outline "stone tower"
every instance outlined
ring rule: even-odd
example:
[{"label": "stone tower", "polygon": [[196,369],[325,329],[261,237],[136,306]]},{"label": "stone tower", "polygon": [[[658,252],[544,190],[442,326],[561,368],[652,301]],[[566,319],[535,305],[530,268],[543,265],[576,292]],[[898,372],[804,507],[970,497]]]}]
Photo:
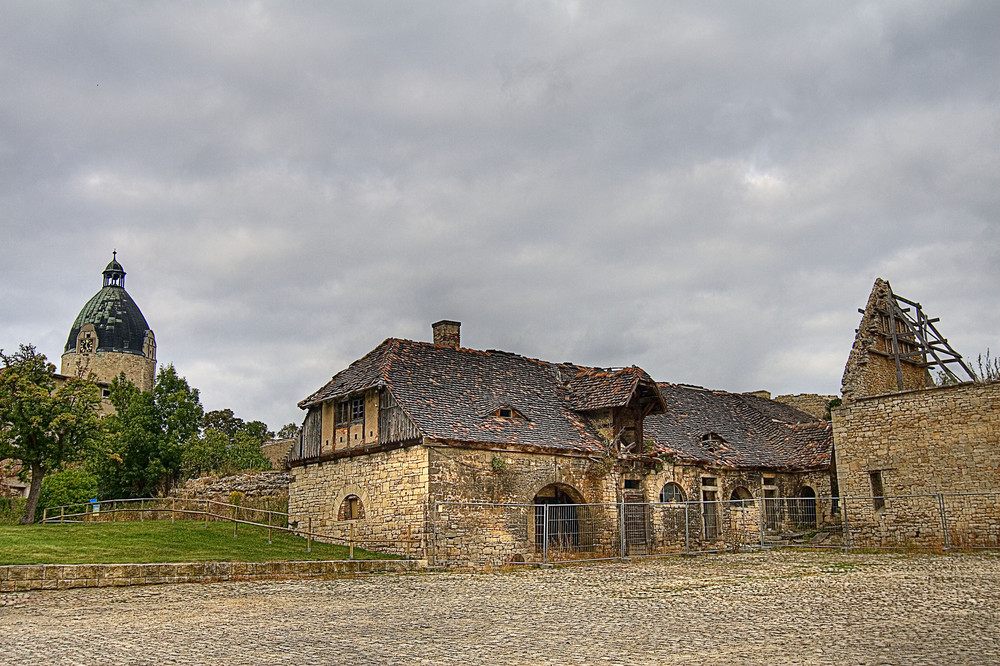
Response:
[{"label": "stone tower", "polygon": [[112,259],[103,272],[103,286],[83,307],[72,326],[61,362],[61,373],[68,376],[95,377],[98,381],[109,382],[122,373],[142,391],[151,391],[154,384],[156,367],[154,335],[137,305],[125,290],[125,271],[117,261],[115,252]]}]

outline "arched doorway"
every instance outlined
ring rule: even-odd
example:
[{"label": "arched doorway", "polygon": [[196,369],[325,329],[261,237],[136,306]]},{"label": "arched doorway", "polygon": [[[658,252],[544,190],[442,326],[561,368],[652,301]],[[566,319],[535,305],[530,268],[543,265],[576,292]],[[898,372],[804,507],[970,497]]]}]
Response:
[{"label": "arched doorway", "polygon": [[810,486],[802,486],[799,494],[798,507],[798,524],[801,526],[815,527],[817,522],[816,501],[816,493]]},{"label": "arched doorway", "polygon": [[538,491],[533,500],[535,507],[535,543],[536,549],[576,550],[581,546],[580,532],[581,517],[577,500],[581,498],[578,492],[568,486],[561,484],[549,484]]}]

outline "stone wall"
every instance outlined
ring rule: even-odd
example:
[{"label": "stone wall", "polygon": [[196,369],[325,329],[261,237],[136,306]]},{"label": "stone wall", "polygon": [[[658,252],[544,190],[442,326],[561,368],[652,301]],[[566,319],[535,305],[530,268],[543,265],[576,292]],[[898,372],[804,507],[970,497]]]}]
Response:
[{"label": "stone wall", "polygon": [[[844,501],[851,510],[851,527],[863,538],[887,545],[943,545],[945,521],[953,546],[969,540],[1000,539],[1000,466],[1000,383],[982,384],[970,383],[859,399],[833,413],[834,446],[839,487],[843,497],[860,499]],[[875,480],[880,480],[886,501],[873,500]],[[937,493],[995,493],[991,495],[931,497]]]},{"label": "stone wall", "polygon": [[[576,504],[613,504],[619,500],[621,476],[602,458],[509,451],[472,450],[438,446],[429,449],[430,495],[433,501],[432,516],[435,529],[428,557],[437,563],[476,561],[494,564],[541,559],[538,544],[535,502],[540,491],[552,498],[556,487]],[[598,507],[583,507],[572,511],[578,529],[577,544],[590,554],[610,554],[616,545],[617,513]],[[497,506],[482,506],[485,502]]]},{"label": "stone wall", "polygon": [[353,560],[349,561],[241,562],[166,563],[140,564],[12,565],[0,566],[0,593],[92,587],[113,587],[175,583],[200,583],[220,581],[262,579],[296,579],[334,577],[377,572],[404,572],[419,570],[424,564],[415,560]]},{"label": "stone wall", "polygon": [[[399,554],[415,554],[426,546],[426,520],[428,477],[428,452],[424,446],[412,446],[407,448],[343,458],[296,467],[291,470],[292,481],[289,486],[289,520],[298,522],[299,529],[307,529],[311,518],[313,532],[320,535],[317,539],[343,544],[352,532],[359,546],[371,550]],[[339,520],[338,516],[346,499],[357,497],[361,516],[351,520]],[[417,541],[408,549],[402,541],[407,539]]]},{"label": "stone wall", "polygon": [[277,439],[265,441],[262,445],[262,453],[270,462],[273,470],[282,470],[287,469],[287,461],[288,455],[293,445],[295,445],[297,438],[288,438],[284,439]]},{"label": "stone wall", "polygon": [[881,472],[884,493],[888,495],[1000,491],[1000,383],[982,384],[970,383],[929,389],[864,398],[833,412],[834,445],[840,492],[845,497],[867,497],[872,494],[871,472]]},{"label": "stone wall", "polygon": [[188,480],[183,487],[175,489],[171,492],[172,496],[191,499],[208,499],[229,504],[232,492],[240,492],[244,497],[246,506],[257,506],[253,500],[266,499],[279,500],[279,504],[288,500],[288,487],[292,477],[289,473],[282,471],[258,471],[256,472],[246,472],[224,477],[208,475]]},{"label": "stone wall", "polygon": [[[353,531],[355,540],[369,539],[374,550],[406,554],[401,544],[377,544],[381,540],[418,539],[421,555],[438,564],[475,561],[494,564],[542,559],[545,546],[536,502],[562,504],[556,497],[557,491],[578,507],[566,510],[572,514],[574,558],[615,556],[621,553],[621,511],[626,512],[628,554],[643,555],[691,546],[719,548],[744,542],[750,532],[752,541],[760,541],[760,503],[729,502],[737,488],[749,499],[773,498],[773,504],[765,504],[775,531],[802,528],[799,496],[806,485],[815,493],[814,528],[834,522],[828,471],[768,473],[681,465],[655,468],[640,462],[616,462],[603,456],[467,449],[430,441],[422,445],[294,467],[289,502],[290,517],[304,530],[312,517],[312,531],[340,543]],[[714,478],[715,503],[708,506],[717,513],[720,535],[708,539],[701,529],[704,507],[695,503],[679,514],[675,507],[658,504],[661,487],[670,480],[681,485],[687,500],[701,503],[707,477]],[[362,515],[346,520],[345,499],[357,497]]]},{"label": "stone wall", "polygon": [[789,405],[815,417],[819,420],[826,419],[827,405],[838,396],[832,395],[808,394],[790,394],[774,397],[774,401]]}]

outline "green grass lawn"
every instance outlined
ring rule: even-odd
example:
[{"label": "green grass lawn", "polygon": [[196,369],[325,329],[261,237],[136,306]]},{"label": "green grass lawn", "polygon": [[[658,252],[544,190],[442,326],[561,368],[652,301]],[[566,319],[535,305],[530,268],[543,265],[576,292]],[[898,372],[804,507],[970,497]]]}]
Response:
[{"label": "green grass lawn", "polygon": [[[167,521],[79,523],[75,524],[41,524],[26,526],[0,526],[0,564],[66,564],[243,561],[247,562],[348,559],[348,547],[314,542],[311,553],[306,551],[306,539],[276,530],[272,533],[273,544],[268,545],[267,529],[245,525],[239,525],[238,536],[234,539],[232,523],[212,522],[206,527],[203,521],[177,521],[173,524]],[[355,548],[355,559],[386,559],[394,556],[370,552]]]}]

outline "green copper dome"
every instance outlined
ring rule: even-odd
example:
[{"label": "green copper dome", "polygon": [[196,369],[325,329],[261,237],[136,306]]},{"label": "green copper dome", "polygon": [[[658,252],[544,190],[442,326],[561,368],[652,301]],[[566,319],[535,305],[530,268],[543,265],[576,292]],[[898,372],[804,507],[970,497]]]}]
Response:
[{"label": "green copper dome", "polygon": [[67,341],[65,352],[75,350],[78,336],[82,327],[87,324],[93,324],[98,341],[97,351],[103,351],[143,355],[143,347],[149,327],[139,308],[125,290],[124,285],[125,271],[117,261],[114,257],[103,272],[104,280],[103,287],[86,303],[74,322]]}]

